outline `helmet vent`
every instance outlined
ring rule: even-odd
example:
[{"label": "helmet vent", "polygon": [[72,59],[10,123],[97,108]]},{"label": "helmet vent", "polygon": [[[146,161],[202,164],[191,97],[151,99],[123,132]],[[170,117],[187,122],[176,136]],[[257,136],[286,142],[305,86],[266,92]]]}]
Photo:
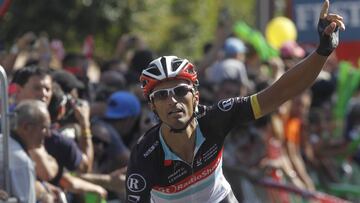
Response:
[{"label": "helmet vent", "polygon": [[176,71],[181,64],[182,64],[183,60],[177,60],[173,62],[172,67],[172,71]]},{"label": "helmet vent", "polygon": [[164,57],[162,57],[160,61],[166,76],[167,77],[168,77],[167,68],[166,69],[167,65],[166,62],[166,58]]},{"label": "helmet vent", "polygon": [[157,75],[161,75],[161,73],[157,67],[156,65],[154,65],[150,66],[147,70],[147,72],[151,73],[151,74],[155,75],[159,76]]}]

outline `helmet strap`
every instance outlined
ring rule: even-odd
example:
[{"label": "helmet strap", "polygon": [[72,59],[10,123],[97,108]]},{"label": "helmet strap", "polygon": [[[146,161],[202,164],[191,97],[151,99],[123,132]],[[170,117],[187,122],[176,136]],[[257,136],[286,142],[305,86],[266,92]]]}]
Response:
[{"label": "helmet strap", "polygon": [[183,127],[179,129],[173,128],[169,125],[165,123],[163,124],[165,124],[170,128],[170,132],[176,133],[180,133],[184,131],[190,124],[195,117],[195,113],[192,114],[192,115],[186,123],[185,123],[184,127]]}]

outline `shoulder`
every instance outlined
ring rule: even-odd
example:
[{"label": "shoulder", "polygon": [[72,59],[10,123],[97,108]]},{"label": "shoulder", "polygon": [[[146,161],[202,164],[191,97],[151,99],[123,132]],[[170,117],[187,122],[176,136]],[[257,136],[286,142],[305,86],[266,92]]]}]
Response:
[{"label": "shoulder", "polygon": [[62,146],[60,147],[67,146],[76,146],[76,144],[75,140],[72,139],[61,134],[60,132],[56,131],[52,131],[50,137],[46,137],[45,140],[45,148],[54,147],[58,146],[56,147]]},{"label": "shoulder", "polygon": [[136,144],[132,149],[132,157],[137,156],[138,158],[142,157],[141,160],[148,159],[150,158],[148,157],[155,153],[155,151],[161,147],[159,136],[159,132],[160,124],[158,124],[153,127],[149,129],[146,133],[139,138]]},{"label": "shoulder", "polygon": [[253,110],[253,106],[250,97],[237,97],[233,98],[229,98],[218,101],[214,105],[210,106],[203,106],[199,107],[197,119],[201,122],[199,123],[206,128],[213,129],[219,127],[231,127],[237,124],[241,123],[245,123],[255,119]]},{"label": "shoulder", "polygon": [[72,139],[63,135],[59,132],[55,131],[52,131],[51,136],[46,138],[44,144],[45,148],[48,152],[48,153],[56,158],[63,157],[67,157],[71,155],[72,154],[76,154],[80,156],[81,156],[81,152],[79,148],[74,139]]},{"label": "shoulder", "polygon": [[33,163],[28,155],[25,151],[17,141],[10,137],[10,159],[11,161],[9,162],[10,166],[11,169],[16,168],[23,168],[21,167],[28,168],[33,168]]},{"label": "shoulder", "polygon": [[20,157],[27,156],[26,152],[25,151],[21,146],[20,143],[11,137],[10,136],[9,143],[10,144],[9,147],[11,152],[10,155],[12,155],[14,157]]},{"label": "shoulder", "polygon": [[103,121],[99,119],[96,120],[91,123],[91,130],[93,134],[110,135],[111,133],[109,131],[109,126],[110,128],[109,124],[108,124]]}]

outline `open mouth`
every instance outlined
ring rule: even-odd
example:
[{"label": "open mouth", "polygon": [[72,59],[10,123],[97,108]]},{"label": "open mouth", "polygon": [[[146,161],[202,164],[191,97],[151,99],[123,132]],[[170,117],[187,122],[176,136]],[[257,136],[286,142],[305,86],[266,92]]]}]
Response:
[{"label": "open mouth", "polygon": [[168,113],[169,115],[174,114],[182,113],[185,112],[181,109],[175,109],[173,110]]}]

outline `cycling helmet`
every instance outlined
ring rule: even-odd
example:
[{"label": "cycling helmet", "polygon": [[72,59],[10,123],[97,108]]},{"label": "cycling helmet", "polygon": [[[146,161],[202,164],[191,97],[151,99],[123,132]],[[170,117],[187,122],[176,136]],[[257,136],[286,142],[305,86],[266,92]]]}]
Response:
[{"label": "cycling helmet", "polygon": [[166,80],[177,79],[182,79],[187,80],[191,82],[196,86],[198,85],[197,74],[194,65],[186,59],[182,59],[175,56],[163,56],[154,60],[149,64],[147,68],[144,69],[140,77],[141,87],[143,90],[144,97],[147,98],[155,86],[161,82]]}]

